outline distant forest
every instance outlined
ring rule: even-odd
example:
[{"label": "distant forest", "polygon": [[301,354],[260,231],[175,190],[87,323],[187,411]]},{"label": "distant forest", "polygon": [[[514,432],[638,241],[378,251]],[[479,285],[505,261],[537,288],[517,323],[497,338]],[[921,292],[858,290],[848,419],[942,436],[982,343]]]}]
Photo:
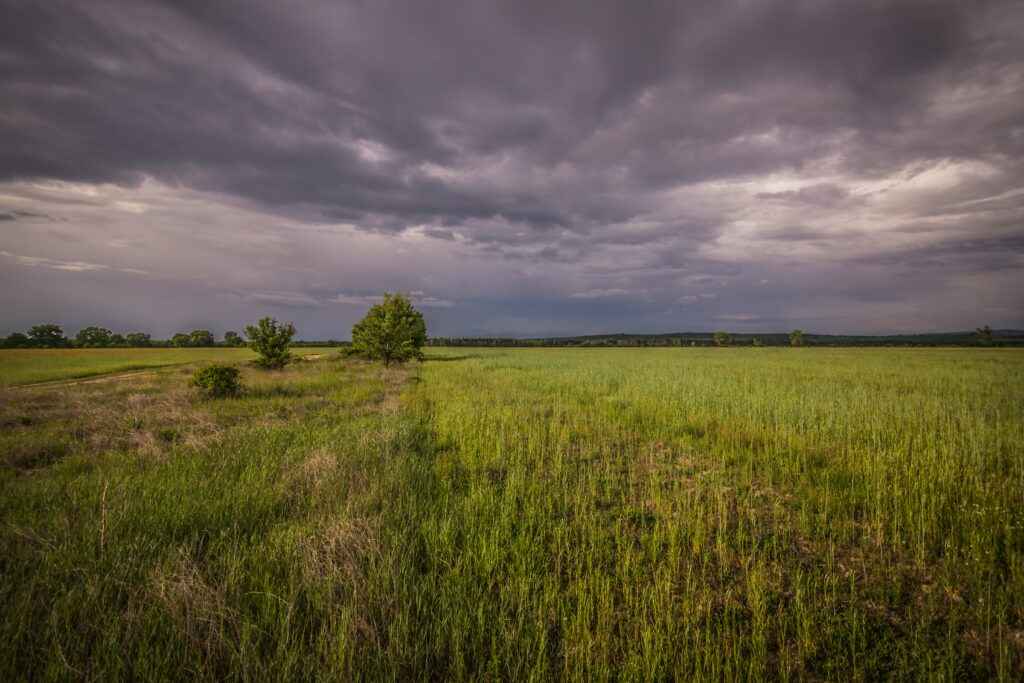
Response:
[{"label": "distant forest", "polygon": [[[716,343],[714,331],[701,333],[620,334],[535,338],[526,339],[475,337],[430,337],[428,346],[481,347],[669,347],[710,346],[791,346],[790,333],[729,333],[726,344]],[[972,331],[895,335],[833,335],[804,333],[802,346],[847,347],[886,347],[893,346],[908,347],[969,346],[1015,347],[1024,346],[1024,330],[990,330],[990,337]]]},{"label": "distant forest", "polygon": [[[786,333],[685,332],[657,334],[621,334],[526,338],[498,337],[429,337],[426,346],[443,347],[571,347],[583,348],[634,347],[771,346],[869,347],[927,347],[950,346],[975,347],[1024,347],[1024,330],[1006,329],[992,329],[988,326],[972,331],[893,335],[833,335],[806,333],[799,330]],[[151,338],[149,334],[138,332],[122,334],[97,326],[84,327],[73,337],[67,337],[60,326],[53,324],[35,325],[24,334],[16,333],[0,338],[0,348],[90,348],[119,347],[182,347],[247,346],[245,339],[233,330],[225,332],[222,340],[216,340],[212,332],[205,329],[179,333],[165,340]],[[292,343],[297,346],[339,347],[350,346],[350,341],[326,340],[299,340]]]}]

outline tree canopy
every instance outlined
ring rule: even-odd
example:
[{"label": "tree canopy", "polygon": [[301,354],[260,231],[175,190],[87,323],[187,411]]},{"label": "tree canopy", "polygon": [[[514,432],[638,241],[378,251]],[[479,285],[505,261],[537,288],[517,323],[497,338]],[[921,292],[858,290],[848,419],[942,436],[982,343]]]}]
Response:
[{"label": "tree canopy", "polygon": [[66,346],[68,342],[64,335],[62,328],[55,324],[40,324],[30,328],[27,335],[33,346],[48,348],[52,348]]},{"label": "tree canopy", "polygon": [[291,360],[289,349],[292,338],[296,331],[292,323],[282,324],[270,317],[264,317],[255,325],[246,326],[245,332],[250,341],[250,347],[260,355],[255,362],[263,368],[281,368]]},{"label": "tree canopy", "polygon": [[371,360],[382,360],[387,366],[395,362],[399,363],[422,358],[422,350],[427,338],[425,321],[421,313],[415,309],[407,297],[398,293],[385,293],[383,301],[371,307],[366,316],[352,328],[352,342],[353,352]]},{"label": "tree canopy", "polygon": [[90,326],[82,329],[76,334],[75,341],[78,346],[87,348],[92,347],[101,347],[110,346],[112,341],[112,332],[108,329],[96,326]]}]

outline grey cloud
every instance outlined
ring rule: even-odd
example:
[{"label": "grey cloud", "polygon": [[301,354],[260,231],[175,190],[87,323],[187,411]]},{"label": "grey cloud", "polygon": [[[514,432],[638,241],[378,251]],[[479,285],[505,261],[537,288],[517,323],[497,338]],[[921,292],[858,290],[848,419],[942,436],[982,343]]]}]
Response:
[{"label": "grey cloud", "polygon": [[794,190],[775,192],[764,192],[754,195],[759,199],[774,200],[823,206],[833,206],[846,200],[850,195],[847,189],[830,184],[825,183],[804,187]]},{"label": "grey cloud", "polygon": [[[533,318],[592,330],[608,321],[650,326],[706,325],[739,309],[766,321],[788,321],[802,305],[786,281],[834,295],[834,309],[868,325],[861,292],[899,282],[905,295],[931,302],[927,291],[953,287],[1009,311],[1008,295],[979,282],[1020,281],[1024,172],[1024,8],[1016,2],[624,2],[458,1],[439,7],[416,2],[208,1],[0,2],[0,148],[1,248],[54,272],[160,273],[166,286],[192,291],[179,282],[205,278],[229,306],[297,311],[331,335],[331,303],[363,305],[384,288],[430,291],[420,299],[450,331],[495,329]],[[60,231],[45,232],[40,219],[53,216],[61,216]],[[683,300],[686,311],[667,321],[659,313]],[[940,304],[931,304],[935,325],[948,319]]]},{"label": "grey cloud", "polygon": [[73,261],[15,254],[7,251],[0,250],[0,255],[22,266],[29,267],[39,267],[62,271],[73,272],[114,271],[136,275],[148,275],[147,271],[135,268],[113,267],[109,265],[82,261]]}]

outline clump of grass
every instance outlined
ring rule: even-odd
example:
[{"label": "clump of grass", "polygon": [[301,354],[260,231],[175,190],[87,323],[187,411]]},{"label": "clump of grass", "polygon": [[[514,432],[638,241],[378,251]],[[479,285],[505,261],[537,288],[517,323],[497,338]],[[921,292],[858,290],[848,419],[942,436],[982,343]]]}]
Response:
[{"label": "clump of grass", "polygon": [[180,432],[176,429],[172,427],[164,427],[156,430],[156,437],[161,441],[168,444],[174,443],[180,440],[181,436]]}]

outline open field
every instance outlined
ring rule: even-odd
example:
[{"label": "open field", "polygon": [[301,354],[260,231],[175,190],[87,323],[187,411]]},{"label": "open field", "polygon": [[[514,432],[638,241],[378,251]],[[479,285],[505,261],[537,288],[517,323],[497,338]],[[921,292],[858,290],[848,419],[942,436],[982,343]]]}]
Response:
[{"label": "open field", "polygon": [[272,373],[243,368],[244,398],[200,401],[187,390],[187,368],[105,383],[10,389],[0,395],[0,680],[27,678],[372,679],[742,679],[753,678],[874,680],[882,677],[1019,680],[1024,672],[1024,352],[1013,350],[715,349],[487,350],[432,348],[425,363],[390,369],[330,356]]},{"label": "open field", "polygon": [[[205,362],[241,363],[256,358],[255,354],[246,347],[235,348],[210,347],[206,348],[108,348],[86,349],[0,349],[0,387],[26,385],[98,377],[130,372],[156,369]],[[318,346],[305,347],[292,346],[293,353],[300,357],[315,356],[331,353],[331,349]]]},{"label": "open field", "polygon": [[147,369],[205,361],[239,362],[256,357],[248,348],[212,348],[114,348],[92,349],[9,349],[0,351],[0,387],[88,377],[112,373]]}]

